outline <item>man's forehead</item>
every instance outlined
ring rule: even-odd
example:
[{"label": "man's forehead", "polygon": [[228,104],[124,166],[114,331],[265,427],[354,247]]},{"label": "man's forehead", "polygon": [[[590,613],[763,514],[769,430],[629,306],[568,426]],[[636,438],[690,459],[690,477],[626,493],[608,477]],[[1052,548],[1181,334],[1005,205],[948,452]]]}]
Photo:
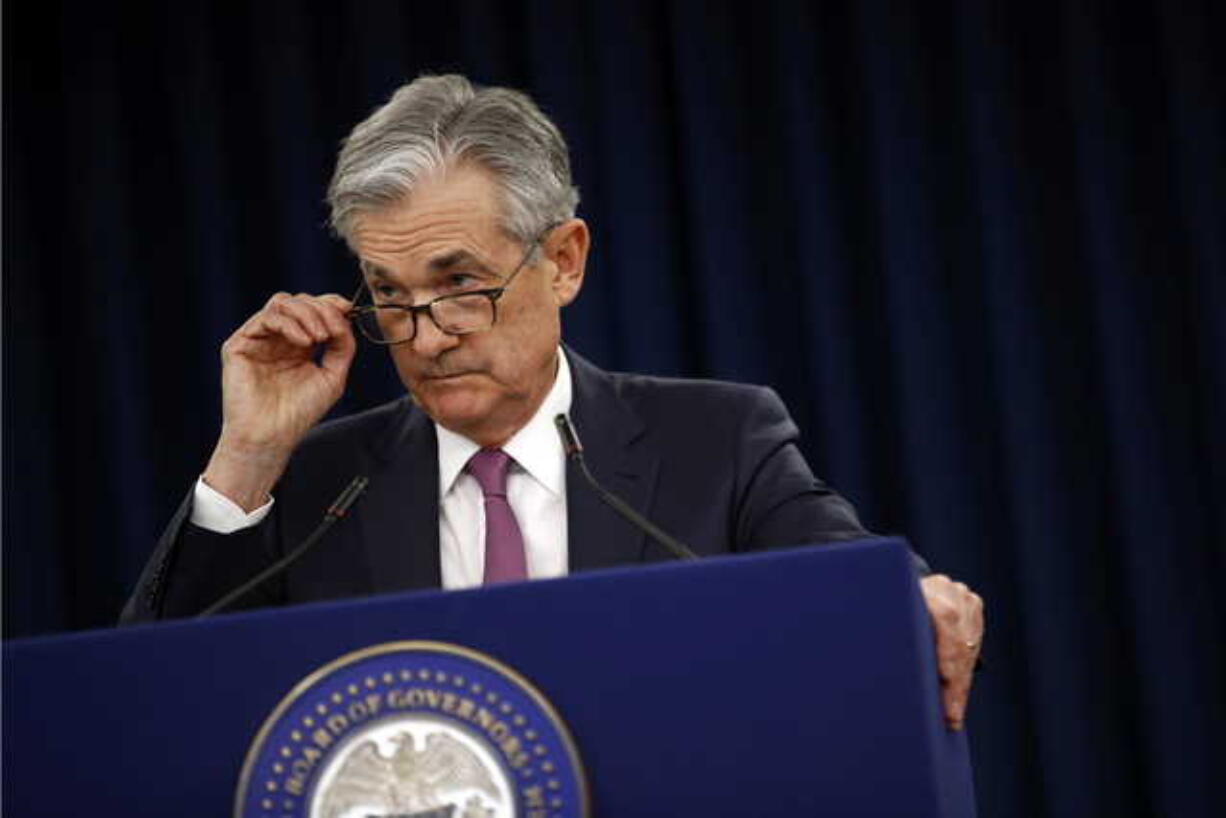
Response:
[{"label": "man's forehead", "polygon": [[390,209],[371,213],[367,218],[359,217],[354,235],[353,248],[363,267],[400,268],[407,266],[437,270],[450,268],[460,264],[490,264],[492,257],[498,254],[509,239],[494,216],[469,210],[443,211],[423,215]]}]

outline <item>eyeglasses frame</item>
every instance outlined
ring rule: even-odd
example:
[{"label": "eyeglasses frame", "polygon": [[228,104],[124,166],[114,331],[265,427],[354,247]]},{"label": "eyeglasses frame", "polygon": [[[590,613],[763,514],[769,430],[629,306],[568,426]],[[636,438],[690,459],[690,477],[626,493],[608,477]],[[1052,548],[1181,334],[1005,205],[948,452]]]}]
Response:
[{"label": "eyeglasses frame", "polygon": [[[354,324],[363,315],[376,313],[380,310],[401,310],[410,314],[412,322],[412,330],[407,338],[397,341],[390,341],[374,338],[358,323],[358,328],[362,335],[376,345],[393,346],[411,342],[416,339],[419,314],[427,314],[437,329],[445,335],[460,336],[487,331],[498,323],[498,302],[520,272],[526,267],[529,260],[547,236],[559,223],[545,228],[529,245],[520,261],[501,286],[466,291],[439,296],[423,304],[415,305],[385,304],[373,304],[351,308],[345,317]],[[462,332],[451,332],[442,327],[432,311],[436,303],[472,296],[485,296],[491,301],[492,319],[490,325],[481,329]],[[356,302],[368,284],[364,281],[355,292],[352,302]]]}]

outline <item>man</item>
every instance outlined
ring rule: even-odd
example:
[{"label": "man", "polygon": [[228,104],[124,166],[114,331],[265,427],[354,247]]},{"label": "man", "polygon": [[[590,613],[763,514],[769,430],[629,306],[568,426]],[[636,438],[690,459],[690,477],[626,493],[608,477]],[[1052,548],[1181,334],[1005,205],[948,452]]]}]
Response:
[{"label": "man", "polygon": [[[223,428],[207,468],[163,537],[123,615],[126,622],[194,614],[271,563],[306,537],[332,499],[353,475],[367,475],[371,488],[323,547],[243,599],[244,607],[425,587],[455,588],[661,558],[665,554],[609,511],[568,470],[552,418],[568,413],[586,442],[591,469],[618,494],[702,555],[866,537],[851,506],[813,477],[795,445],[797,430],[773,391],[755,387],[606,373],[561,346],[560,311],[581,291],[590,239],[586,224],[574,216],[578,200],[562,135],[526,96],[505,88],[475,89],[461,76],[416,79],[352,131],[342,148],[329,192],[333,227],[358,257],[363,283],[353,302],[339,295],[277,294],[223,344]],[[945,576],[920,580],[935,626],[948,720],[960,727],[983,625],[980,598]],[[369,340],[387,346],[409,398],[313,428],[341,396],[355,350],[354,323]]]}]

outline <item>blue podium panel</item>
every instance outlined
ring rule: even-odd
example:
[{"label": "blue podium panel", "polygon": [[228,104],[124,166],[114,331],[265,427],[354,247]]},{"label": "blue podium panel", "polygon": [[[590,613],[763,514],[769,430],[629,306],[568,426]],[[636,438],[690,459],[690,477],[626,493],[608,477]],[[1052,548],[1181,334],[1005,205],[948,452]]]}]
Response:
[{"label": "blue podium panel", "polygon": [[8,815],[219,816],[229,814],[245,753],[264,720],[288,692],[312,671],[352,651],[396,640],[432,640],[459,644],[492,656],[531,680],[555,706],[573,734],[587,774],[594,816],[761,815],[972,816],[974,808],[966,740],[944,728],[928,622],[905,544],[879,540],[670,564],[643,566],[460,592],[428,592],[313,605],[9,643],[4,650],[4,799]]}]

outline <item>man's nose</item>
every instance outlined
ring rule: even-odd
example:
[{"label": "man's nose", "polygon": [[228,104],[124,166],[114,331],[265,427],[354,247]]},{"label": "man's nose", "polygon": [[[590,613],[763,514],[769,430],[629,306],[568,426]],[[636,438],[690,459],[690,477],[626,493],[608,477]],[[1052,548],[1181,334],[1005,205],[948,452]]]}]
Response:
[{"label": "man's nose", "polygon": [[422,314],[417,317],[416,335],[411,343],[415,352],[422,357],[433,358],[444,352],[457,346],[460,342],[460,336],[450,335],[439,329],[430,315]]}]

